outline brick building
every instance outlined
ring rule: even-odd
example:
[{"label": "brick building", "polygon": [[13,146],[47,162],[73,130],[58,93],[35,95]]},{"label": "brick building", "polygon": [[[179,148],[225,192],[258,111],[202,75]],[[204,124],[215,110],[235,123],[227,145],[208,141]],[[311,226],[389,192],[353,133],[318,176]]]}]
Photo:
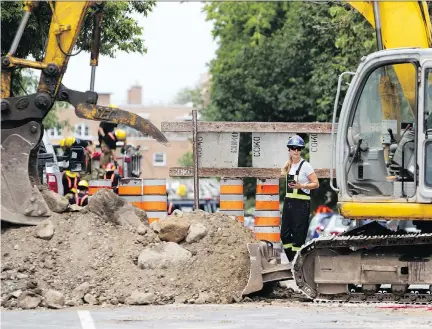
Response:
[{"label": "brick building", "polygon": [[[127,134],[127,143],[136,147],[140,145],[142,154],[141,177],[146,178],[169,178],[169,167],[179,166],[178,159],[185,153],[192,150],[191,139],[191,135],[183,133],[179,134],[173,133],[165,133],[170,143],[169,147],[165,146],[148,137],[143,136],[135,130],[128,127],[120,127],[126,130]],[[142,105],[142,88],[138,85],[134,85],[127,92],[128,97],[127,104],[115,104],[121,109],[135,113],[151,121],[156,127],[161,128],[161,122],[166,121],[186,121],[191,120],[191,115],[193,107],[188,105],[178,105],[148,106]],[[78,138],[88,140],[92,140],[97,146],[98,142],[98,137],[97,133],[99,122],[95,121],[78,118],[75,114],[73,107],[60,109],[58,113],[59,120],[65,120],[69,122],[71,129],[48,129],[48,135],[53,144],[58,144],[60,139],[72,135]],[[109,93],[99,93],[98,105],[109,105],[111,102]]]}]

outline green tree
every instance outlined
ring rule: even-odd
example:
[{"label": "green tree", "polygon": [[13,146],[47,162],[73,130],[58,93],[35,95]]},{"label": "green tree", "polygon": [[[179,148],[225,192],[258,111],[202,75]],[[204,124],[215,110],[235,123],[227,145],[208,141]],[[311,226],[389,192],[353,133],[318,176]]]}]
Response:
[{"label": "green tree", "polygon": [[192,96],[193,90],[189,88],[183,88],[176,94],[173,100],[174,105],[175,104],[184,105],[193,101],[193,94]]},{"label": "green tree", "polygon": [[[101,54],[113,57],[117,51],[146,53],[146,49],[144,45],[143,34],[143,29],[138,23],[134,16],[138,15],[147,16],[154,6],[156,1],[111,1],[105,2],[104,15],[102,23],[101,42]],[[28,24],[16,53],[17,57],[26,58],[30,55],[37,60],[43,60],[45,43],[47,39],[52,12],[48,2],[39,2],[39,4],[30,17]],[[2,1],[1,4],[1,42],[2,56],[8,51],[16,32],[23,14],[23,1]],[[91,33],[93,22],[91,19],[85,21],[77,42],[77,48],[86,51],[90,50]]]},{"label": "green tree", "polygon": [[194,165],[193,152],[189,151],[185,153],[184,153],[177,161],[180,166],[189,167],[193,167]]}]

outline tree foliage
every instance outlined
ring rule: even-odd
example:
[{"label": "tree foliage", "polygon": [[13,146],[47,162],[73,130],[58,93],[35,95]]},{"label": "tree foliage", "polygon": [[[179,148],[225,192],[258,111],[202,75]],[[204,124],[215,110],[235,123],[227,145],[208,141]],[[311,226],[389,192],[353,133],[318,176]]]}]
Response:
[{"label": "tree foliage", "polygon": [[212,34],[220,41],[216,59],[211,62],[210,70],[212,77],[211,103],[204,113],[207,118],[213,120],[248,121],[328,121],[332,110],[338,75],[346,70],[353,70],[362,56],[375,49],[374,31],[358,13],[347,6],[331,3],[288,2],[222,3],[217,2],[206,6],[207,18],[214,21],[215,27]]},{"label": "tree foliage", "polygon": [[[102,23],[101,40],[101,54],[113,57],[117,51],[146,53],[146,49],[144,45],[143,34],[143,29],[132,16],[137,14],[145,16],[150,12],[155,4],[155,1],[111,1],[105,2],[104,14]],[[21,58],[26,58],[30,56],[39,61],[43,59],[44,53],[45,42],[48,38],[49,29],[52,13],[49,3],[47,1],[40,2],[36,9],[32,12],[26,29],[24,33],[15,55]],[[1,1],[1,42],[2,56],[6,54],[10,47],[23,15],[23,1]],[[93,19],[85,19],[85,23],[82,29],[77,42],[77,49],[90,50],[91,35]]]},{"label": "tree foliage", "polygon": [[186,167],[190,167],[194,166],[193,152],[189,151],[187,152],[185,152],[177,161],[180,166]]},{"label": "tree foliage", "polygon": [[194,88],[189,88],[187,87],[180,90],[176,95],[173,100],[173,104],[185,105],[189,103],[191,103],[193,107],[198,108],[196,109],[201,109],[203,104],[203,98],[201,94],[201,88],[202,87],[198,86]]}]

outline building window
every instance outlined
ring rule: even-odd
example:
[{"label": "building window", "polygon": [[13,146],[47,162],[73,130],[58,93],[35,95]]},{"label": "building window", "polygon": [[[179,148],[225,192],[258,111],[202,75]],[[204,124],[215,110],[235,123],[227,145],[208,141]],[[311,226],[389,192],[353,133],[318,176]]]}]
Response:
[{"label": "building window", "polygon": [[49,138],[54,139],[63,137],[62,136],[62,129],[60,128],[49,128],[51,129],[47,129],[47,133],[49,137]]},{"label": "building window", "polygon": [[166,153],[161,152],[157,152],[153,154],[153,166],[165,166],[166,164]]},{"label": "building window", "polygon": [[89,128],[88,124],[81,123],[75,125],[75,136],[78,138],[88,138],[89,136]]}]

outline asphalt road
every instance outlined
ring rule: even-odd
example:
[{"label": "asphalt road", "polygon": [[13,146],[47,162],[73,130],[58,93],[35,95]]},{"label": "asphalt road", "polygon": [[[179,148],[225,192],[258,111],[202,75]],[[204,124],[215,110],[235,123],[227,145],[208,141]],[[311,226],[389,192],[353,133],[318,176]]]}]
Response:
[{"label": "asphalt road", "polygon": [[406,308],[399,306],[391,306],[363,305],[353,304],[343,306],[339,304],[317,304],[293,302],[273,302],[272,304],[264,303],[252,303],[225,305],[173,305],[111,308],[70,308],[62,310],[7,311],[1,312],[1,329],[43,329],[47,328],[64,329],[136,329],[141,328],[188,329],[205,329],[222,328],[226,329],[245,328],[250,329],[276,328],[291,329],[328,328],[361,329],[368,328],[415,329],[432,328],[432,306],[411,306]]}]

